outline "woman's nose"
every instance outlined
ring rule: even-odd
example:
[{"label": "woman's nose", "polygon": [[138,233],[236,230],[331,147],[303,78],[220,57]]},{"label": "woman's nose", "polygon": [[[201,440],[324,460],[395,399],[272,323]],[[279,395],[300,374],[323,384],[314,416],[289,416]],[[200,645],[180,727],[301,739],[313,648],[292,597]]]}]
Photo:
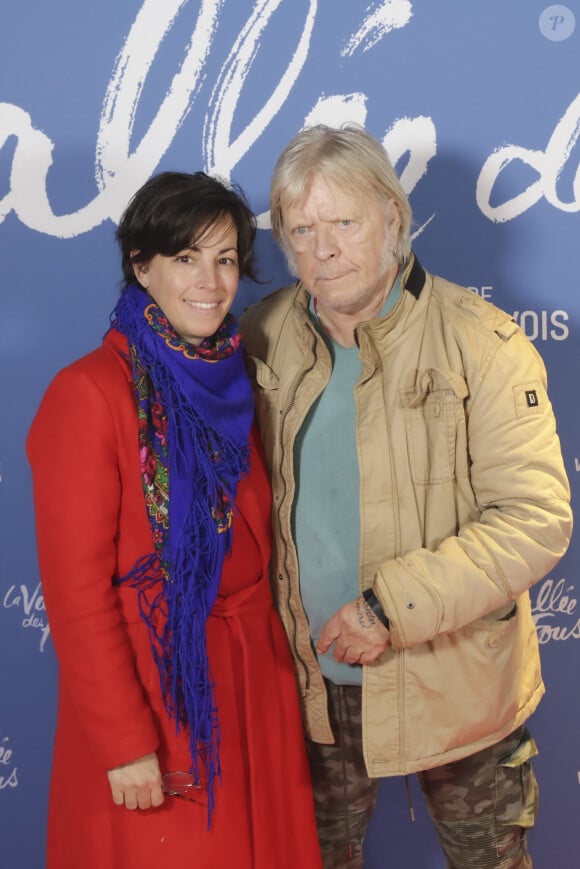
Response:
[{"label": "woman's nose", "polygon": [[203,260],[198,263],[197,280],[199,286],[206,288],[215,288],[217,285],[217,271],[215,263],[211,262],[204,262]]}]

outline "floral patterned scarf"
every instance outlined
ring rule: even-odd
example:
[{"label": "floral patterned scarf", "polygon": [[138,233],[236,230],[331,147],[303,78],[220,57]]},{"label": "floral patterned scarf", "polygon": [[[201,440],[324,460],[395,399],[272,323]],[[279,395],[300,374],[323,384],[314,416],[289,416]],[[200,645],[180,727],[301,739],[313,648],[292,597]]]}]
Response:
[{"label": "floral patterned scarf", "polygon": [[133,285],[124,291],[112,315],[112,326],[128,339],[139,423],[139,449],[143,490],[155,551],[139,560],[121,582],[128,582],[138,589],[141,615],[148,627],[167,711],[176,722],[176,728],[188,729],[192,769],[197,781],[207,782],[209,822],[214,805],[214,779],[219,773],[219,731],[214,687],[206,649],[206,622],[218,592],[223,562],[231,547],[231,525],[238,481],[249,469],[249,434],[253,416],[252,391],[243,363],[240,332],[233,317],[229,314],[216,334],[195,346],[185,343],[175,332],[162,311],[143,290]]}]

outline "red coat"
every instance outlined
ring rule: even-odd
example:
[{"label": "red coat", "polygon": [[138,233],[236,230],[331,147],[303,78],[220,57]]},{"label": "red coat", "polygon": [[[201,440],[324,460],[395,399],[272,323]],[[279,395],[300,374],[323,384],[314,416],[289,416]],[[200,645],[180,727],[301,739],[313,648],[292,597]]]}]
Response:
[{"label": "red coat", "polygon": [[273,609],[268,585],[270,492],[255,433],[252,442],[252,473],[239,486],[232,555],[225,563],[217,604],[207,624],[209,658],[216,686],[221,738],[222,783],[216,785],[216,811],[208,833],[206,808],[168,796],[161,808],[131,811],[113,804],[106,771],[157,750],[162,771],[188,769],[187,734],[175,732],[175,723],[166,715],[146,627],[139,614],[135,589],[113,586],[112,579],[126,574],[138,558],[154,549],[141,486],[136,413],[125,339],[112,330],[100,348],[59,373],[47,391],[29,434],[28,452],[33,471],[40,570],[51,631],[59,665],[59,699],[49,818],[47,869],[177,869],[232,866],[236,869],[314,869],[321,866],[291,658],[282,627]]}]

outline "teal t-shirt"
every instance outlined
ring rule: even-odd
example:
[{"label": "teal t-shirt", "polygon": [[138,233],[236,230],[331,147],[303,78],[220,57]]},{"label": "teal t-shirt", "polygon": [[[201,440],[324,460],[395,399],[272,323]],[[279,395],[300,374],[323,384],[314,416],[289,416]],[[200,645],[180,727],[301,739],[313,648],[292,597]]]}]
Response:
[{"label": "teal t-shirt", "polygon": [[[360,377],[362,365],[357,347],[346,348],[324,335],[332,360],[332,372],[328,385],[310,410],[296,439],[294,454],[296,489],[293,518],[293,528],[299,563],[301,594],[309,621],[311,636],[315,645],[325,622],[345,604],[359,596],[360,501],[359,472],[356,439],[356,410],[354,388]],[[333,646],[327,653],[318,657],[323,675],[337,684],[362,684],[362,667],[337,662],[332,658]],[[400,283],[397,279],[379,316],[385,316],[400,297]],[[318,322],[311,306],[312,319]]]}]

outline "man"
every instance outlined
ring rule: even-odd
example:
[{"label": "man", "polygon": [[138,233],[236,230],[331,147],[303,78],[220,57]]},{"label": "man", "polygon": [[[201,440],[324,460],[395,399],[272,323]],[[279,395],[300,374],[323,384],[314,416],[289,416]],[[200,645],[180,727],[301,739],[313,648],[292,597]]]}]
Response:
[{"label": "man", "polygon": [[245,313],[243,323],[247,351],[255,374],[258,416],[273,482],[274,524],[273,585],[295,658],[302,698],[325,867],[361,867],[365,827],[375,804],[378,778],[417,772],[446,858],[451,867],[531,867],[525,836],[535,819],[538,792],[529,761],[537,750],[524,725],[544,692],[528,589],[554,567],[567,548],[571,531],[569,490],[540,356],[510,317],[471,292],[425,272],[410,248],[410,205],[381,145],[362,128],[350,126],[337,130],[319,126],[300,132],[284,150],[275,168],[271,188],[272,228],[300,282],[271,295]]}]

